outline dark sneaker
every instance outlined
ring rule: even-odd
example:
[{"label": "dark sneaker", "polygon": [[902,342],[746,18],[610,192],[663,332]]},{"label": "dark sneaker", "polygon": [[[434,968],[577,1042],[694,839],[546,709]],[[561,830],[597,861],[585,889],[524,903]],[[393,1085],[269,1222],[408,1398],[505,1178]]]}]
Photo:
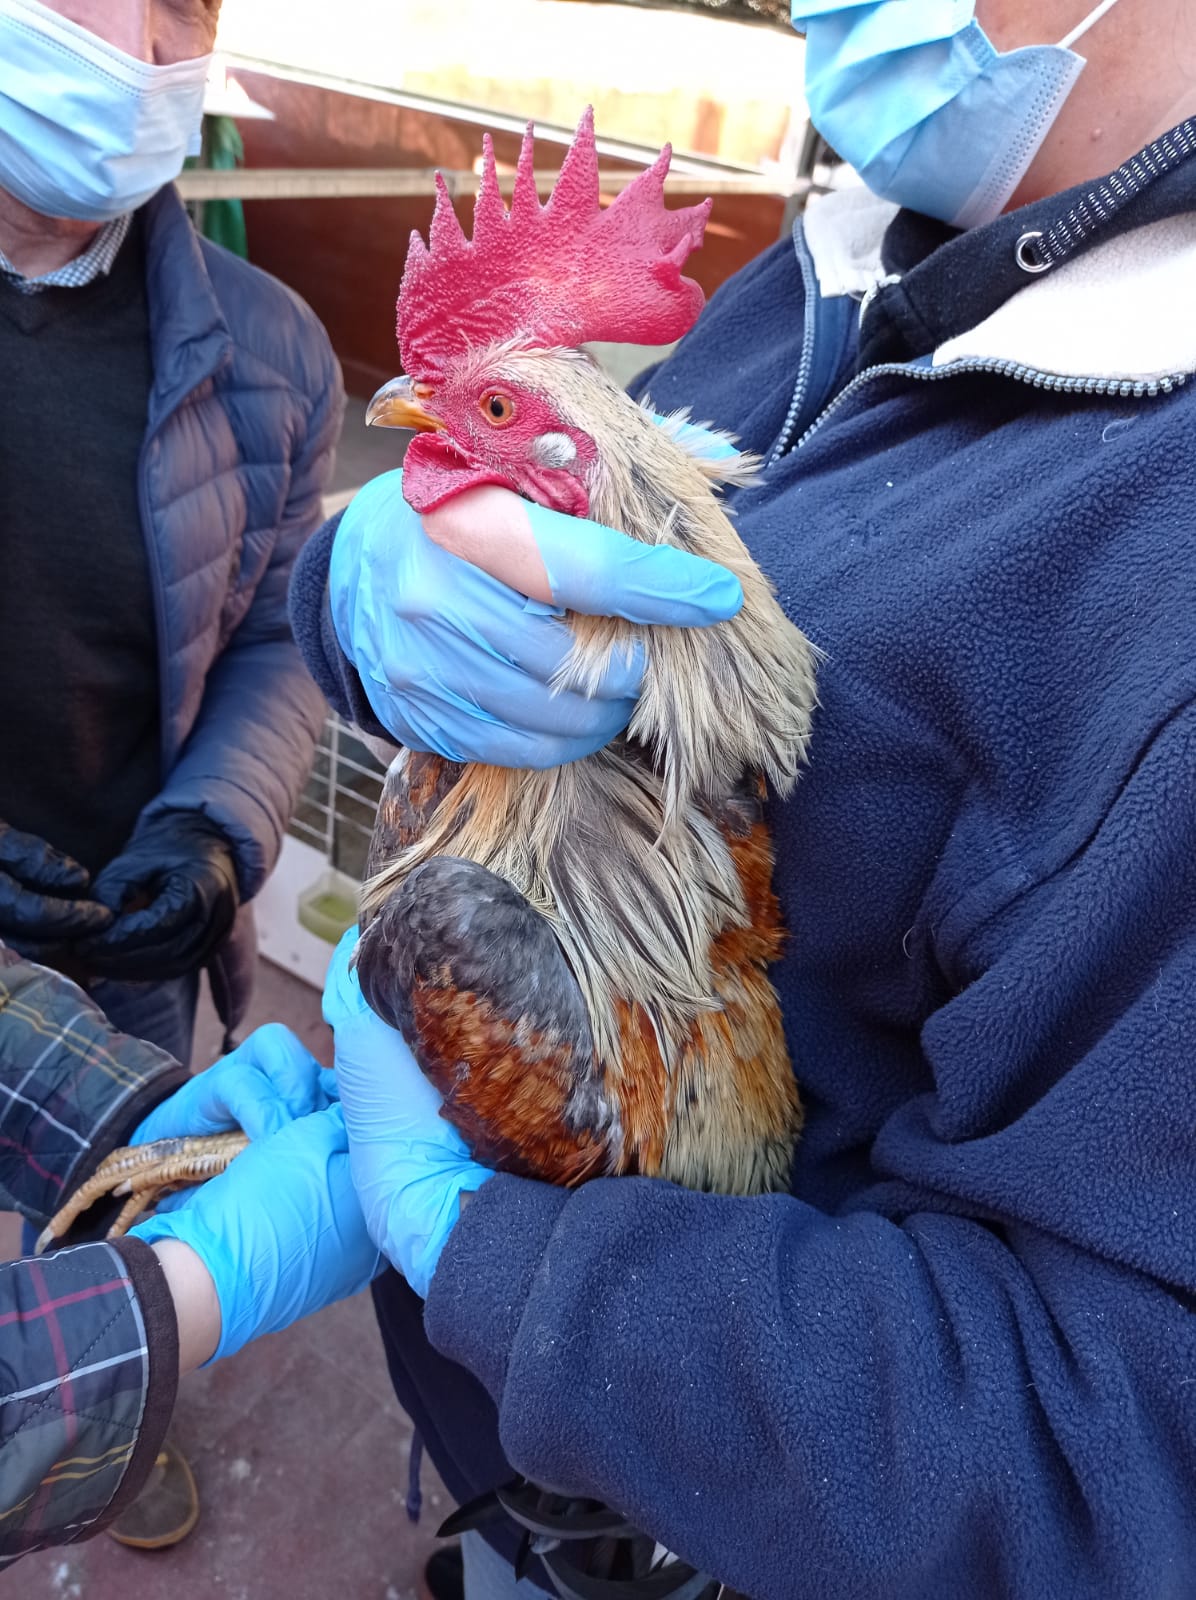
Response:
[{"label": "dark sneaker", "polygon": [[418,1583],[420,1600],[464,1600],[463,1559],[460,1544],[455,1542],[435,1550],[426,1562]]}]

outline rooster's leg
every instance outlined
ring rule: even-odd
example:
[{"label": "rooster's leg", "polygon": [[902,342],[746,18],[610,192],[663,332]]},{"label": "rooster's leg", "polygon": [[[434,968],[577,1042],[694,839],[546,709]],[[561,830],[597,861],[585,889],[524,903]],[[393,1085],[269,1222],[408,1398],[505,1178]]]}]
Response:
[{"label": "rooster's leg", "polygon": [[507,1170],[569,1185],[618,1165],[612,1146],[620,1124],[596,1060],[586,1003],[550,925],[508,881],[472,861],[446,856],[431,859],[412,872],[381,909],[359,942],[357,965],[362,991],[373,1010],[403,1034],[423,1070],[444,1096],[443,1116],[457,1126],[480,1160]]},{"label": "rooster's leg", "polygon": [[203,1137],[169,1138],[114,1151],[48,1222],[37,1242],[36,1253],[40,1254],[51,1244],[64,1237],[78,1218],[96,1201],[105,1197],[128,1198],[105,1235],[110,1239],[123,1235],[141,1213],[153,1206],[164,1191],[202,1182],[223,1172],[249,1141],[244,1133],[232,1132]]}]

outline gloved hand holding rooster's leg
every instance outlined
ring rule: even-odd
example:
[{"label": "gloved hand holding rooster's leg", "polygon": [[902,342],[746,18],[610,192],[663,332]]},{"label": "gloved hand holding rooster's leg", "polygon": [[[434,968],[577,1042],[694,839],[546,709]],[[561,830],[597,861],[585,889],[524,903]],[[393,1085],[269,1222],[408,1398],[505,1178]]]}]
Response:
[{"label": "gloved hand holding rooster's leg", "polygon": [[220,1175],[251,1141],[269,1138],[291,1121],[327,1108],[336,1096],[332,1076],[284,1025],[270,1023],[256,1030],[243,1044],[197,1075],[148,1114],[133,1131],[127,1147],[115,1149],[52,1217],[36,1243],[39,1252],[65,1237],[88,1208],[113,1196],[125,1203],[108,1230],[108,1238],[121,1236],[143,1212],[157,1206],[166,1212],[184,1204],[185,1197],[170,1192]]},{"label": "gloved hand holding rooster's leg", "polygon": [[132,1234],[157,1248],[168,1277],[175,1268],[206,1297],[212,1314],[200,1320],[189,1365],[228,1356],[259,1335],[280,1330],[334,1300],[362,1290],[382,1264],[367,1232],[349,1171],[345,1127],[341,1108],[335,1104],[288,1122],[270,1137],[254,1142],[227,1172],[187,1196],[181,1207],[137,1225]]}]

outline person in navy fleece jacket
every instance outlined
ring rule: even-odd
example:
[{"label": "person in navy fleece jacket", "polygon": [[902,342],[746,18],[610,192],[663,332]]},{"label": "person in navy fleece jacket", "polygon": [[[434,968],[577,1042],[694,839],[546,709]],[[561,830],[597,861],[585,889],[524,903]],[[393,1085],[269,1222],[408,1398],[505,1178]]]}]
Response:
[{"label": "person in navy fleece jacket", "polygon": [[[808,1117],[788,1197],[718,1198],[642,1179],[596,1180],[571,1193],[503,1174],[483,1184],[450,1233],[424,1305],[393,1272],[374,1287],[394,1381],[452,1492],[464,1499],[511,1473],[610,1503],[672,1550],[760,1600],[1192,1596],[1196,1583],[1196,382],[1196,121],[1196,38],[1191,21],[1163,4],[1118,7],[1085,43],[1093,94],[1109,96],[1111,177],[1090,180],[1091,143],[1050,138],[1042,151],[1050,191],[965,234],[852,189],[815,202],[795,231],[724,287],[646,388],[660,411],[685,405],[765,457],[763,476],[734,498],[739,529],[793,618],[826,652],[810,765],[792,799],[771,809],[789,946],[774,974]],[[296,630],[320,685],[343,712],[382,735],[329,624],[325,589],[335,523],[308,545],[292,589]],[[1021,7],[1027,39],[1069,21],[1067,4]]]}]

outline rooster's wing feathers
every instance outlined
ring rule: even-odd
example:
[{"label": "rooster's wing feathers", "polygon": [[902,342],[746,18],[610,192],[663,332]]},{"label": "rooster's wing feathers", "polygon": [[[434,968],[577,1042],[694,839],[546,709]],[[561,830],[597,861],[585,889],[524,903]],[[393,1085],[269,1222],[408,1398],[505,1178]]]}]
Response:
[{"label": "rooster's wing feathers", "polygon": [[385,904],[360,941],[357,966],[363,994],[374,1011],[402,1032],[422,1069],[444,1097],[443,1115],[459,1129],[479,1160],[522,1175],[570,1185],[611,1169],[611,1138],[619,1123],[597,1070],[589,1021],[581,993],[548,922],[504,879],[472,861],[442,855],[419,865]]}]

